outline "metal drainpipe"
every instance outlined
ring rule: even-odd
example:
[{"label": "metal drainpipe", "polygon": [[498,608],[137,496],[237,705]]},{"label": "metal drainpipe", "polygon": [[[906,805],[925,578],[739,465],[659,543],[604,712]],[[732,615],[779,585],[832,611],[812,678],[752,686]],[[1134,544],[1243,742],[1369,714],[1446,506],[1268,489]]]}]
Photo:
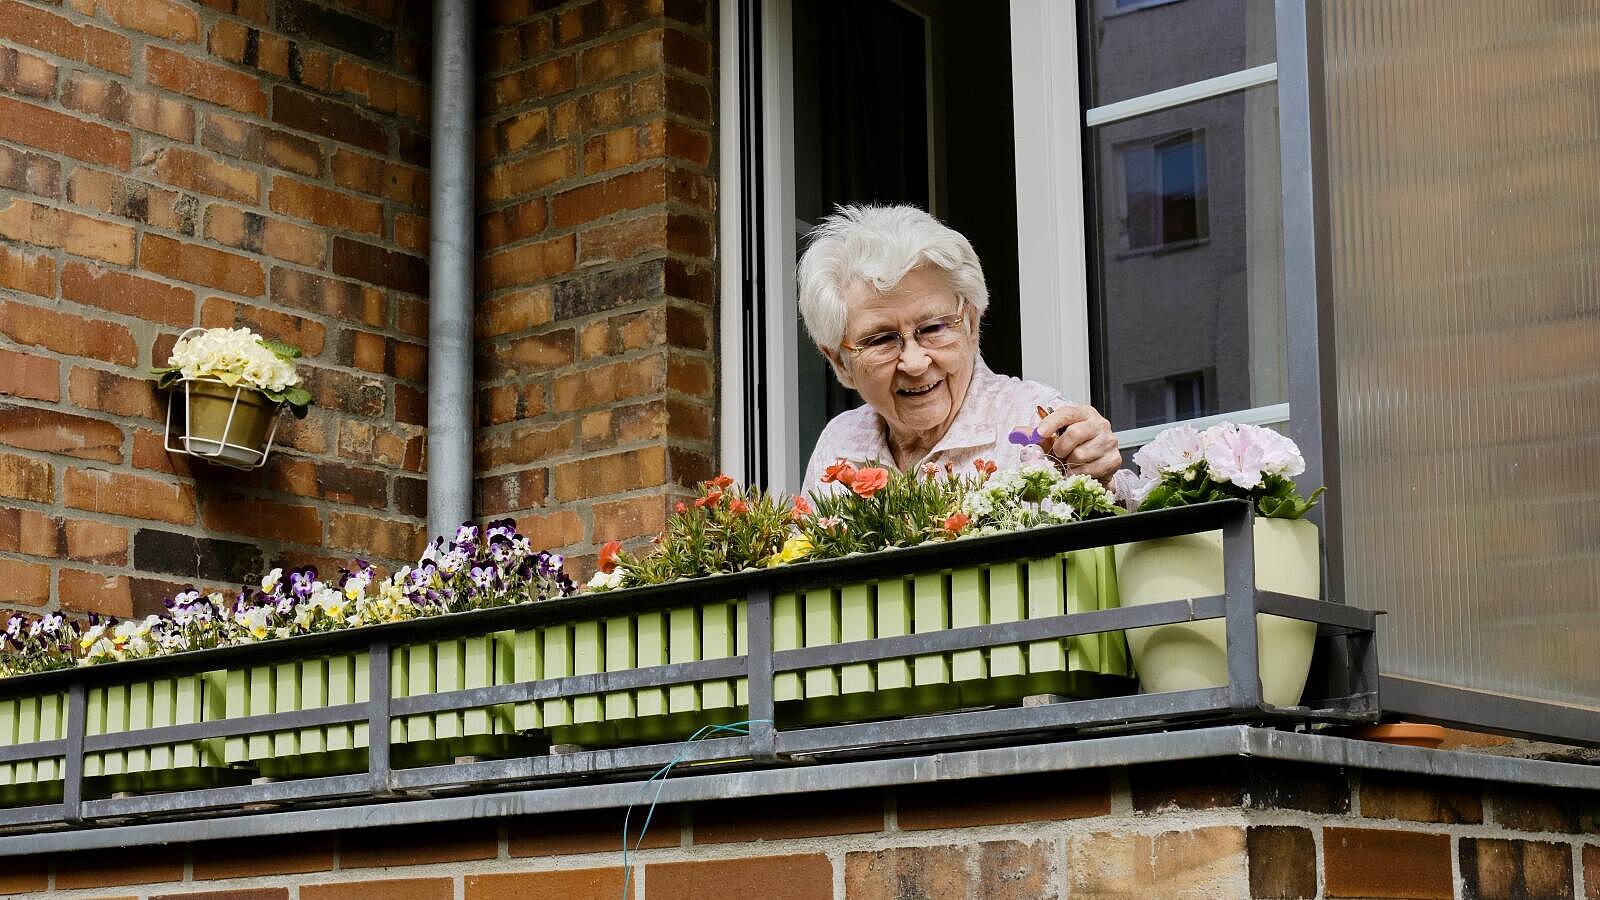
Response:
[{"label": "metal drainpipe", "polygon": [[474,100],[473,39],[474,4],[468,0],[434,0],[431,159],[429,344],[428,358],[427,515],[430,535],[452,534],[456,526],[472,517],[473,295]]}]

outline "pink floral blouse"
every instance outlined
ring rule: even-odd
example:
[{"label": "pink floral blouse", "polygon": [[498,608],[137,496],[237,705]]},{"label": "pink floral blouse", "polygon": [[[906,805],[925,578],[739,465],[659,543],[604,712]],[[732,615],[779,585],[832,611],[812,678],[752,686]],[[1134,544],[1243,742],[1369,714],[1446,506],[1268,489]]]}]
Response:
[{"label": "pink floral blouse", "polygon": [[[953,465],[957,471],[970,469],[974,460],[981,458],[992,461],[1002,468],[1020,464],[1025,448],[1007,440],[1014,428],[1030,428],[1039,421],[1037,406],[1057,408],[1068,403],[1056,389],[1044,384],[995,373],[979,357],[963,405],[949,429],[932,451],[914,464]],[[893,466],[893,455],[887,440],[887,428],[881,417],[869,406],[864,405],[836,416],[823,430],[808,465],[801,491],[828,488],[819,481],[825,468],[843,458],[855,464],[871,459]]]}]

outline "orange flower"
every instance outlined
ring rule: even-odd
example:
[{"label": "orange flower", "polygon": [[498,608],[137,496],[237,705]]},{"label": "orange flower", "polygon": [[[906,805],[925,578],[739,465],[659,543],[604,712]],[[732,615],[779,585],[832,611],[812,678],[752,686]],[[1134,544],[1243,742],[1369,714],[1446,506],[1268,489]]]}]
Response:
[{"label": "orange flower", "polygon": [[974,460],[973,464],[976,470],[982,475],[986,476],[994,473],[997,469],[997,465],[992,461],[980,458]]},{"label": "orange flower", "polygon": [[833,465],[826,467],[821,482],[828,483],[836,481],[847,486],[851,485],[856,475],[856,470],[846,461],[841,459]]},{"label": "orange flower", "polygon": [[966,528],[970,521],[969,517],[965,513],[957,512],[945,518],[943,525],[944,531],[952,536],[957,534],[965,528]]},{"label": "orange flower", "polygon": [[853,492],[864,498],[870,498],[887,484],[889,475],[888,470],[878,467],[867,467],[853,473],[853,481],[849,483]]},{"label": "orange flower", "polygon": [[613,540],[605,543],[599,552],[598,563],[598,570],[605,574],[611,574],[615,569],[618,563],[617,558],[622,546],[620,541]]},{"label": "orange flower", "polygon": [[748,511],[748,505],[741,498],[736,498],[731,501],[729,508],[730,513],[737,515],[742,514]]},{"label": "orange flower", "polygon": [[712,490],[702,497],[694,501],[694,505],[697,507],[707,508],[716,506],[721,500],[724,494],[719,490]]},{"label": "orange flower", "polygon": [[674,507],[674,511],[679,514],[686,512],[687,508],[685,504],[681,501],[678,501]]},{"label": "orange flower", "polygon": [[725,474],[720,474],[706,483],[708,487],[714,487],[719,490],[725,490],[732,485],[734,480],[729,476]]},{"label": "orange flower", "polygon": [[795,496],[793,499],[793,508],[791,514],[792,520],[798,520],[808,515],[812,515],[813,509],[804,496]]}]

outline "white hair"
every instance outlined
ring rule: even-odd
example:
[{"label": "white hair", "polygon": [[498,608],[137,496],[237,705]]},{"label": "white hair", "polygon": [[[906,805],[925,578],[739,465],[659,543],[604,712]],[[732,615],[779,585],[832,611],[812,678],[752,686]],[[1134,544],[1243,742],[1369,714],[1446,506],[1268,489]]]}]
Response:
[{"label": "white hair", "polygon": [[929,264],[942,272],[956,296],[970,303],[982,317],[989,298],[980,262],[968,239],[916,206],[841,206],[812,231],[798,269],[800,314],[815,344],[825,348],[837,347],[843,339],[848,313],[846,293],[854,283],[867,283],[881,293],[889,291],[914,268]]}]

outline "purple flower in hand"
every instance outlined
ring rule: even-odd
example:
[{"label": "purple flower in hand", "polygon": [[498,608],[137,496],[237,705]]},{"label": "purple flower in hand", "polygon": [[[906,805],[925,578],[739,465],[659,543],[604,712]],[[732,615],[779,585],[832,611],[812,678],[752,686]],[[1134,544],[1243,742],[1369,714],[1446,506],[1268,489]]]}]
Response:
[{"label": "purple flower in hand", "polygon": [[1008,437],[1009,443],[1024,446],[1038,444],[1042,438],[1036,428],[1023,428],[1019,427],[1011,431]]}]

